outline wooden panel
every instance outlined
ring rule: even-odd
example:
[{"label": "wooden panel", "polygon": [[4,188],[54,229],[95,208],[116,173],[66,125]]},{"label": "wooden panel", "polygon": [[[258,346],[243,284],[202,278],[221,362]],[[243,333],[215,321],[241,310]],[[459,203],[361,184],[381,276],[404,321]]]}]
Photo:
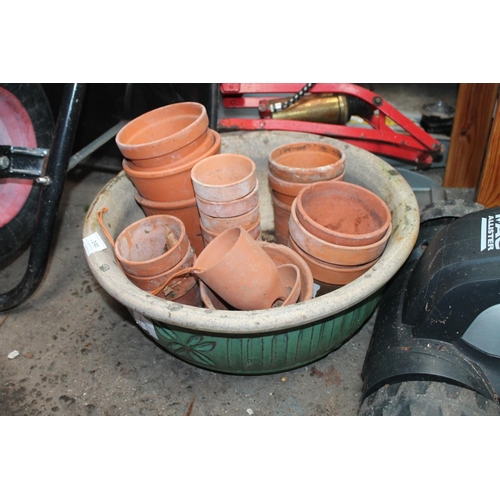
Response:
[{"label": "wooden panel", "polygon": [[478,83],[466,84],[460,84],[452,132],[443,182],[443,187],[468,188],[476,188],[479,180],[491,127],[494,108],[498,92],[499,84],[493,83],[482,84]]},{"label": "wooden panel", "polygon": [[489,208],[495,206],[500,205],[500,108],[498,105],[489,140],[483,169],[480,184],[477,193],[477,202],[482,204]]}]

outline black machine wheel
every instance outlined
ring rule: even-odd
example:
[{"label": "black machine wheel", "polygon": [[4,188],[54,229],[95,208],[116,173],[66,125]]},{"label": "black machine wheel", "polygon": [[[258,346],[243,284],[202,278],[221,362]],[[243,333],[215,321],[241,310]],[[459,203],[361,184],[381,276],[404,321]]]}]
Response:
[{"label": "black machine wheel", "polygon": [[[47,148],[51,146],[54,123],[51,107],[41,84],[16,84],[0,83],[0,144],[17,146]],[[16,179],[2,179],[0,183],[0,213],[4,214],[0,224],[0,263],[7,261],[32,239],[39,195],[39,187],[34,185],[32,181]]]},{"label": "black machine wheel", "polygon": [[441,382],[424,380],[426,381],[406,381],[385,385],[364,399],[358,412],[358,416],[500,416],[500,406],[493,401],[473,391],[457,386]]}]

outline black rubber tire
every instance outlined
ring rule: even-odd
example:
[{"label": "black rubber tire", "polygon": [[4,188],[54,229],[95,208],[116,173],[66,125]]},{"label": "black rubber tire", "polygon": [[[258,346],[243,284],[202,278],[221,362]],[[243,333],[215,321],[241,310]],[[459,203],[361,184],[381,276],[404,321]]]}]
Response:
[{"label": "black rubber tire", "polygon": [[358,416],[500,416],[500,406],[493,401],[473,391],[464,388],[441,382],[427,381],[407,381],[398,383],[385,385],[377,391],[365,398],[360,407]]},{"label": "black rubber tire", "polygon": [[[7,90],[19,100],[30,117],[36,137],[37,147],[49,149],[51,145],[54,127],[54,122],[51,107],[41,84],[18,84],[0,83],[0,86]],[[22,208],[14,218],[0,229],[0,264],[12,257],[30,241],[33,235],[39,195],[39,187],[34,184]]]}]

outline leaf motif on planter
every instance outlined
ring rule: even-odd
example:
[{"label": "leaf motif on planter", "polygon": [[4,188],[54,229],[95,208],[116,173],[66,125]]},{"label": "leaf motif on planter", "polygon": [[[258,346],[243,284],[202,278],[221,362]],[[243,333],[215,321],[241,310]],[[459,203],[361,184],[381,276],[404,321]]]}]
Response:
[{"label": "leaf motif on planter", "polygon": [[155,329],[165,347],[177,355],[181,357],[189,358],[194,361],[211,366],[215,366],[215,363],[207,356],[202,352],[208,352],[213,350],[216,346],[216,342],[210,341],[204,341],[204,337],[199,335],[189,335],[187,340],[180,339],[178,335],[166,326],[155,323]]}]

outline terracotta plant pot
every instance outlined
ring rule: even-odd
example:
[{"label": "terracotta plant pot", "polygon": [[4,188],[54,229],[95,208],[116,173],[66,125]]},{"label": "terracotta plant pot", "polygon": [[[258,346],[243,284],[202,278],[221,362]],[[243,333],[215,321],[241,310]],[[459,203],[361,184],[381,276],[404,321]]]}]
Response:
[{"label": "terracotta plant pot", "polygon": [[[156,296],[172,300],[176,300],[190,292],[194,286],[200,287],[196,277],[189,274],[175,278],[170,282],[168,282],[169,278],[183,270],[191,268],[194,264],[196,257],[195,251],[191,247],[181,261],[177,265],[165,272],[157,275],[146,277],[138,277],[125,273],[130,281],[139,288],[145,291],[152,292],[166,284],[168,285]],[[197,294],[192,292],[191,296]]]},{"label": "terracotta plant pot", "polygon": [[149,170],[145,169],[141,170],[131,168],[130,164],[127,160],[123,160],[122,165],[124,170],[131,180],[141,196],[152,201],[167,202],[175,202],[190,199],[196,197],[191,179],[191,170],[200,159],[209,157],[217,154],[220,149],[220,135],[216,132],[212,132],[215,136],[214,142],[211,148],[204,153],[201,157],[179,165],[173,168],[166,167],[158,170]]},{"label": "terracotta plant pot", "polygon": [[355,184],[326,181],[308,185],[297,197],[296,214],[299,222],[308,231],[321,239],[337,245],[354,246],[365,246],[377,242],[386,234],[391,222],[391,213],[386,203],[378,196],[369,190]]},{"label": "terracotta plant pot", "polygon": [[[297,266],[290,264],[282,264],[284,265],[277,266],[278,272],[287,292],[287,298],[282,302],[281,307],[289,305],[296,303],[299,297],[301,289],[301,279],[300,272]],[[274,307],[275,307],[280,304],[275,304]]]},{"label": "terracotta plant pot", "polygon": [[270,257],[277,267],[284,264],[294,264],[299,269],[301,278],[301,291],[297,302],[304,302],[311,299],[313,297],[314,289],[314,280],[310,269],[305,261],[294,251],[287,246],[279,244],[266,242],[263,241],[259,243],[263,249]]},{"label": "terracotta plant pot", "polygon": [[225,153],[203,159],[196,163],[191,172],[191,176],[196,196],[208,201],[221,202],[233,201],[244,197],[253,191],[256,185],[256,165],[249,157],[237,154]]},{"label": "terracotta plant pot", "polygon": [[181,220],[185,227],[189,240],[197,255],[201,253],[205,245],[201,232],[199,212],[197,207],[195,198],[190,199],[177,202],[155,202],[142,197],[136,192],[135,199],[147,216],[162,214],[171,215]]},{"label": "terracotta plant pot", "polygon": [[142,171],[146,170],[155,171],[167,168],[174,168],[184,164],[203,157],[204,153],[208,151],[213,145],[216,139],[215,130],[207,129],[207,131],[198,139],[189,145],[168,155],[153,158],[138,160],[128,160],[129,167],[134,170]]},{"label": "terracotta plant pot", "polygon": [[344,172],[345,160],[345,153],[339,149],[331,145],[317,142],[300,142],[298,143],[287,144],[274,149],[269,155],[268,167],[271,174],[275,177],[289,182],[298,183],[310,183],[334,179]]},{"label": "terracotta plant pot", "polygon": [[202,212],[212,217],[233,217],[241,215],[248,212],[258,206],[259,202],[259,184],[257,180],[254,188],[248,195],[236,200],[225,202],[217,202],[205,200],[197,196],[196,195],[196,200],[200,213]]},{"label": "terracotta plant pot", "polygon": [[241,310],[259,310],[272,307],[279,300],[285,300],[287,296],[286,290],[281,280],[276,266],[272,260],[255,240],[243,229],[238,227],[226,230],[208,244],[196,260],[194,273],[211,289],[235,308]]},{"label": "terracotta plant pot", "polygon": [[[268,174],[269,184],[276,198],[280,201],[290,206],[301,190],[310,185],[310,184],[299,183],[295,182],[291,182],[280,179],[276,177],[269,172]],[[342,172],[339,176],[330,181],[343,181],[346,172]]]},{"label": "terracotta plant pot", "polygon": [[256,226],[256,224],[260,223],[260,216],[259,207],[258,205],[251,210],[241,215],[230,217],[212,217],[200,211],[200,217],[201,223],[207,230],[217,234],[221,233],[227,229],[240,226],[249,231]]},{"label": "terracotta plant pot", "polygon": [[275,241],[279,244],[284,245],[288,245],[289,229],[289,223],[291,208],[288,204],[284,203],[277,199],[275,193],[271,191],[271,196],[274,219],[274,229]]},{"label": "terracotta plant pot", "polygon": [[[201,233],[203,238],[204,244],[205,246],[218,236],[222,232],[215,232],[210,230],[206,228],[200,220]],[[247,229],[245,229],[251,237],[257,241],[261,240],[261,230],[260,217],[255,225]]]},{"label": "terracotta plant pot", "polygon": [[315,280],[328,284],[339,285],[345,285],[349,283],[362,275],[372,267],[379,259],[359,266],[341,266],[330,264],[315,258],[301,249],[290,235],[289,242],[289,246],[305,260],[310,269]]},{"label": "terracotta plant pot", "polygon": [[131,275],[145,277],[160,274],[172,268],[182,260],[191,247],[184,225],[180,219],[169,215],[157,215],[146,217],[133,223],[122,231],[115,241],[115,254],[124,271]]},{"label": "terracotta plant pot", "polygon": [[297,217],[296,210],[297,200],[295,200],[291,209],[288,227],[289,229],[289,234],[300,248],[312,256],[325,262],[337,265],[361,265],[372,261],[380,257],[384,250],[391,234],[392,225],[390,225],[385,234],[381,239],[376,242],[369,245],[361,246],[350,246],[336,245],[321,239],[306,230],[300,223]]},{"label": "terracotta plant pot", "polygon": [[[205,108],[202,104],[194,102],[184,102],[172,104],[152,110],[132,120],[119,131],[116,137],[116,144],[125,158],[131,160],[143,160],[167,156],[192,144],[206,133],[209,125],[208,116]],[[195,144],[193,150],[200,145]],[[163,163],[168,163],[167,157]]]}]

